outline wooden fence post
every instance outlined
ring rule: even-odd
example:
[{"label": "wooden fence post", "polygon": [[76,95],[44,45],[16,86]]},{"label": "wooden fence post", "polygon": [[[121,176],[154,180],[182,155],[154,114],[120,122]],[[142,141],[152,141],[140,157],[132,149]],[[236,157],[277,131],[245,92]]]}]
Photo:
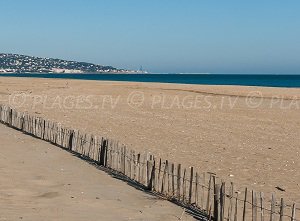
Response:
[{"label": "wooden fence post", "polygon": [[[137,171],[137,157],[138,157],[135,150],[133,152],[133,168],[134,176],[134,180],[137,181],[138,174],[137,173],[138,169]],[[146,163],[146,168],[147,166],[147,161]],[[147,182],[148,184],[148,181]]]},{"label": "wooden fence post", "polygon": [[129,161],[130,165],[130,169],[129,167],[130,172],[129,172],[131,180],[133,177],[133,150],[131,150],[130,153],[130,163]]},{"label": "wooden fence post", "polygon": [[166,160],[165,165],[163,176],[162,181],[161,193],[163,193],[165,190],[165,183],[166,181],[165,180],[167,175],[168,165],[168,160]]},{"label": "wooden fence post", "polygon": [[126,174],[126,146],[124,146],[123,149],[123,171],[122,171],[125,176]]},{"label": "wooden fence post", "polygon": [[150,181],[148,187],[149,190],[154,190],[155,192],[155,161],[154,159],[152,168],[151,172]]},{"label": "wooden fence post", "polygon": [[215,177],[213,177],[214,179],[214,221],[218,221],[220,220],[219,213],[219,209],[220,197],[219,193],[220,195],[220,185],[215,183]]},{"label": "wooden fence post", "polygon": [[68,149],[72,151],[73,147],[73,142],[74,134],[74,130],[70,130],[70,133],[68,145]]},{"label": "wooden fence post", "polygon": [[244,201],[243,208],[243,217],[242,221],[245,221],[246,217],[246,209],[247,197],[247,193],[248,191],[246,187],[245,189]]},{"label": "wooden fence post", "polygon": [[198,198],[199,200],[198,195],[198,190],[199,176],[197,171],[196,173],[195,180],[196,178],[195,183],[195,205],[198,206],[199,205],[198,202]]},{"label": "wooden fence post", "polygon": [[208,186],[207,202],[206,209],[207,213],[209,211],[210,201],[211,188],[211,184],[212,178],[211,173],[210,176]]},{"label": "wooden fence post", "polygon": [[[206,183],[205,185],[206,179],[206,173],[204,172],[202,176],[202,180],[201,191],[202,192],[201,197],[201,206],[202,210],[205,210],[205,187]],[[201,185],[201,182],[200,183]]]},{"label": "wooden fence post", "polygon": [[182,201],[185,202],[186,200],[186,168],[184,168],[183,177],[183,182],[182,187],[183,191],[181,192],[183,192],[182,197]]},{"label": "wooden fence post", "polygon": [[161,157],[159,161],[158,175],[157,184],[157,188],[158,192],[161,192],[161,174],[162,166],[162,162]]},{"label": "wooden fence post", "polygon": [[220,221],[224,221],[225,203],[225,196],[226,198],[225,189],[225,182],[222,182],[221,188],[220,191]]},{"label": "wooden fence post", "polygon": [[238,221],[238,193],[236,193],[235,207],[234,220],[234,221]]},{"label": "wooden fence post", "polygon": [[168,162],[167,175],[167,193],[169,197],[170,195],[171,189],[170,191],[171,186],[170,182],[171,182],[170,176],[170,172],[171,166],[170,168],[169,164]]},{"label": "wooden fence post", "polygon": [[252,190],[252,221],[257,221],[257,203],[256,192]]},{"label": "wooden fence post", "polygon": [[101,166],[105,166],[105,158],[107,149],[106,148],[107,144],[107,140],[106,139],[102,139],[101,145],[100,156],[100,164]]},{"label": "wooden fence post", "polygon": [[172,181],[172,196],[175,197],[175,174],[174,173],[175,167],[173,162],[171,166]]},{"label": "wooden fence post", "polygon": [[141,156],[139,152],[137,155],[137,167],[138,165],[137,179],[138,182],[141,182],[141,164],[140,159],[141,161]]},{"label": "wooden fence post", "polygon": [[283,198],[281,198],[280,209],[280,216],[279,221],[283,221],[284,209],[285,205],[284,207],[284,202]]},{"label": "wooden fence post", "polygon": [[192,195],[193,191],[192,193],[193,185],[193,176],[194,172],[193,171],[193,167],[191,167],[190,174],[190,178],[189,193],[189,201],[188,201],[190,205],[192,202]]},{"label": "wooden fence post", "polygon": [[274,221],[275,207],[275,197],[273,193],[272,195],[271,207],[270,214],[270,221]]},{"label": "wooden fence post", "polygon": [[178,164],[177,169],[177,197],[180,201],[181,195],[181,164]]},{"label": "wooden fence post", "polygon": [[150,162],[147,158],[147,186],[146,184],[147,187],[151,186],[150,181],[150,169],[151,165],[150,167]]},{"label": "wooden fence post", "polygon": [[264,221],[264,206],[263,201],[264,201],[263,197],[264,197],[262,192],[260,192],[260,207],[261,217],[260,221]]},{"label": "wooden fence post", "polygon": [[232,219],[232,215],[233,203],[233,199],[234,189],[233,184],[231,181],[229,193],[229,197],[230,201],[229,200],[228,215],[228,221],[231,221]]},{"label": "wooden fence post", "polygon": [[296,204],[294,203],[292,208],[292,212],[291,221],[296,221]]}]

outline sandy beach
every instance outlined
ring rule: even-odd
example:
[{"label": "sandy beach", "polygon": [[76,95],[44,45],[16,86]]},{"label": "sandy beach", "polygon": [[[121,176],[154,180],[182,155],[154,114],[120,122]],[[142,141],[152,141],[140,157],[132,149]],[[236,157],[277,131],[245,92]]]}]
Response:
[{"label": "sandy beach", "polygon": [[80,129],[87,132],[115,139],[136,150],[150,152],[159,157],[188,166],[194,166],[199,171],[216,173],[220,177],[229,182],[234,182],[235,186],[240,189],[246,187],[264,192],[267,197],[272,193],[291,201],[300,202],[300,160],[299,156],[300,132],[300,89],[227,86],[212,86],[147,83],[109,82],[74,80],[7,78],[3,76],[0,80],[0,89],[1,103],[10,105],[21,111],[27,111],[33,114],[61,122],[67,126]]},{"label": "sandy beach", "polygon": [[182,215],[182,220],[194,220],[189,214],[183,213],[183,209],[169,202],[143,192],[128,185],[124,182],[114,178],[84,161],[61,149],[46,142],[31,137],[0,124],[1,147],[0,160],[1,181],[0,184],[0,220],[26,220],[30,221],[51,220],[79,220],[77,221],[94,220],[178,220]]}]

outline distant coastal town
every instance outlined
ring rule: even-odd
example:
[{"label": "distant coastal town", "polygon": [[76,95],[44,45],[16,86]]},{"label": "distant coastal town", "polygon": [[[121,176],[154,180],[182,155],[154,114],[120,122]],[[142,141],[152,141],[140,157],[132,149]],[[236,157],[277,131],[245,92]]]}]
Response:
[{"label": "distant coastal town", "polygon": [[0,73],[69,73],[73,74],[88,73],[123,73],[134,74],[147,73],[146,71],[140,70],[134,70],[118,69],[111,66],[106,66],[100,65],[84,62],[70,61],[58,59],[48,58],[44,58],[24,55],[14,54],[10,54],[0,53]]}]

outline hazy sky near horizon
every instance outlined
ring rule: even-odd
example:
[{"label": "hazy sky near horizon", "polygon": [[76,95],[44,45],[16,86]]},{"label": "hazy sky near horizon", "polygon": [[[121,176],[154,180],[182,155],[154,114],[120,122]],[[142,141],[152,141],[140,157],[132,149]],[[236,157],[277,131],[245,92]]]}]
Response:
[{"label": "hazy sky near horizon", "polygon": [[233,73],[300,73],[300,0],[253,0],[249,1],[233,0],[220,1],[212,0],[84,0],[0,0],[0,52],[9,53],[17,53],[45,57],[50,57],[90,62],[123,68],[138,69],[141,65],[146,69],[152,72],[188,72]]}]

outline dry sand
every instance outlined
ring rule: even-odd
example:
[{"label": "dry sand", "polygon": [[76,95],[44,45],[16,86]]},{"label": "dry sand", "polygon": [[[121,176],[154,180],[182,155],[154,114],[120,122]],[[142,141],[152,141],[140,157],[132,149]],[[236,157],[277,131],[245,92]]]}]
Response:
[{"label": "dry sand", "polygon": [[[167,201],[155,197],[129,186],[124,182],[113,178],[104,172],[97,169],[93,166],[73,156],[69,153],[55,146],[50,144],[23,134],[10,128],[0,125],[0,144],[1,148],[0,157],[0,221],[14,221],[18,220],[31,221],[61,221],[88,221],[113,220],[178,220],[183,213],[183,209]],[[195,220],[185,213],[182,220]]]},{"label": "dry sand", "polygon": [[[300,152],[300,89],[251,87],[184,85],[148,83],[109,82],[74,80],[39,79],[13,78],[0,78],[0,88],[1,102],[10,104],[19,110],[28,112],[54,120],[59,121],[68,126],[81,129],[87,132],[116,139],[130,147],[142,151],[150,151],[155,155],[188,166],[195,166],[198,171],[209,171],[228,181],[233,181],[239,189],[246,187],[265,192],[265,196],[275,192],[278,197],[282,196],[287,200],[300,202]],[[278,187],[285,189],[284,193],[275,187]]]}]

